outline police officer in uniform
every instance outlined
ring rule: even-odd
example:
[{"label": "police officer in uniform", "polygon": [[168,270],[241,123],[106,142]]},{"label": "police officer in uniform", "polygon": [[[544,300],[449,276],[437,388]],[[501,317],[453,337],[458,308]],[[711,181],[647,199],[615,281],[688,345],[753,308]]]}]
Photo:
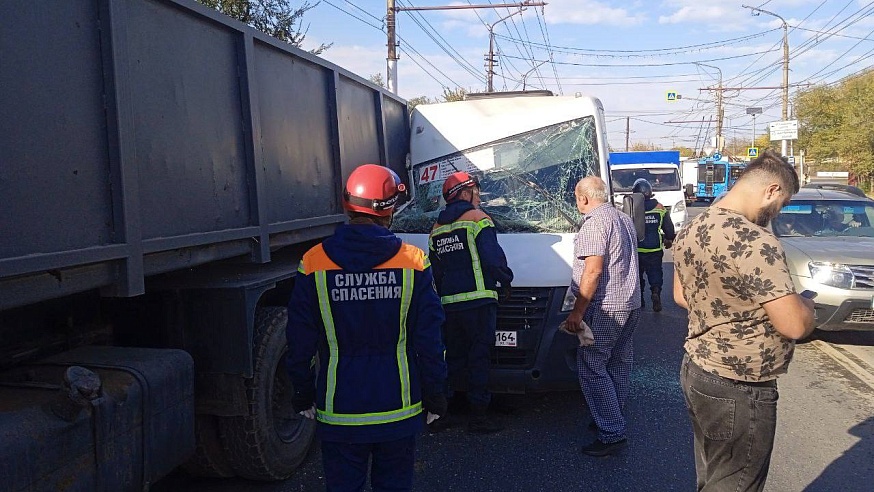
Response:
[{"label": "police officer in uniform", "polygon": [[440,213],[429,238],[429,254],[433,267],[436,286],[446,314],[444,327],[450,388],[467,378],[467,398],[472,414],[468,429],[474,433],[490,433],[500,431],[502,425],[486,416],[491,397],[488,387],[491,354],[495,341],[496,321],[499,289],[508,298],[513,274],[507,263],[505,255],[497,240],[496,229],[490,217],[480,209],[480,187],[476,178],[465,172],[456,172],[447,178],[441,189],[447,206]]},{"label": "police officer in uniform", "polygon": [[[287,337],[289,341],[288,370],[294,386],[293,406],[296,412],[317,420],[317,434],[320,438],[327,490],[363,490],[370,462],[372,491],[412,490],[415,437],[423,428],[426,411],[430,418],[446,414],[446,366],[441,331],[444,315],[434,284],[428,257],[417,247],[404,243],[389,230],[394,208],[405,187],[394,172],[382,166],[366,164],[355,169],[348,178],[342,201],[351,221],[338,227],[333,235],[309,250],[301,260],[288,311]],[[312,362],[318,352],[318,382]]]},{"label": "police officer in uniform", "polygon": [[655,199],[652,186],[645,178],[638,178],[633,185],[632,192],[644,194],[645,199],[644,203],[645,217],[645,234],[638,244],[638,255],[640,271],[641,300],[644,305],[644,288],[648,277],[651,290],[651,299],[654,311],[658,312],[662,310],[661,300],[660,296],[663,284],[663,273],[662,264],[664,252],[664,248],[669,248],[676,235],[673,224],[668,216],[666,221],[667,209]]}]

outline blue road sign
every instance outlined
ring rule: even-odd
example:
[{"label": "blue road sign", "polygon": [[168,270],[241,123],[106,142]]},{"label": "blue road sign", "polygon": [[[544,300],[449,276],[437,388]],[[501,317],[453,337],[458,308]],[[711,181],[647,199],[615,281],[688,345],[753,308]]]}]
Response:
[{"label": "blue road sign", "polygon": [[747,156],[750,158],[754,158],[758,157],[758,150],[760,150],[756,147],[749,147],[751,148],[747,148]]}]

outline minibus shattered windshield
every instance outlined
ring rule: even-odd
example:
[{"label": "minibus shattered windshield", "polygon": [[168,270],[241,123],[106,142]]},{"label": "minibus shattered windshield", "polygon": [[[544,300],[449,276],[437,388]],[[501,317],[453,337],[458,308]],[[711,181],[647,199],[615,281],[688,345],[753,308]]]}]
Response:
[{"label": "minibus shattered windshield", "polygon": [[595,118],[589,116],[539,129],[479,146],[414,166],[413,171],[414,200],[407,204],[396,214],[392,229],[396,232],[429,233],[442,206],[442,184],[449,175],[457,171],[465,171],[477,176],[481,186],[482,209],[492,217],[499,232],[548,232],[559,233],[576,232],[581,218],[575,206],[574,187],[580,178],[599,174]]}]

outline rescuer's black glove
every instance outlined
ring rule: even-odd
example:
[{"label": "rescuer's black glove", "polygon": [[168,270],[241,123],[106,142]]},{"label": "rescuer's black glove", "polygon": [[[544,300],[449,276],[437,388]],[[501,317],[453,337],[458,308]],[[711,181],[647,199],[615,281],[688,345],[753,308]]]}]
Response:
[{"label": "rescuer's black glove", "polygon": [[426,411],[439,417],[446,415],[448,408],[448,404],[446,396],[440,393],[423,397],[423,406]]},{"label": "rescuer's black glove", "polygon": [[506,302],[511,298],[512,292],[512,288],[510,283],[506,281],[506,283],[501,285],[500,290],[500,297],[502,302]]},{"label": "rescuer's black glove", "polygon": [[309,392],[296,392],[291,399],[292,405],[295,412],[298,413],[311,409],[314,405],[315,398],[313,394]]}]

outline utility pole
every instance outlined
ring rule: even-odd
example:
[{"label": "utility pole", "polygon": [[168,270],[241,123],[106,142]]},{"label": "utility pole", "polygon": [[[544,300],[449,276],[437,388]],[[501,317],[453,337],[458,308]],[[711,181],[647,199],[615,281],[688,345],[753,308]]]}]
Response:
[{"label": "utility pole", "polygon": [[710,65],[698,62],[692,62],[695,64],[701,66],[712,68],[717,70],[719,74],[719,78],[716,101],[717,101],[716,116],[716,151],[722,153],[724,146],[724,136],[722,135],[724,114],[723,105],[723,92],[722,81],[723,81],[721,69],[715,66]]},{"label": "utility pole", "polygon": [[626,153],[630,150],[629,146],[630,134],[630,117],[626,117]]},{"label": "utility pole", "polygon": [[494,28],[497,24],[502,22],[517,14],[521,14],[526,8],[520,6],[518,10],[507,15],[499,19],[488,26],[489,34],[489,51],[486,57],[487,92],[494,92],[493,84],[494,68],[496,61],[494,57]]},{"label": "utility pole", "polygon": [[398,94],[397,85],[397,60],[396,19],[395,0],[387,0],[387,14],[386,19],[388,56],[387,57],[387,78],[388,90],[394,94]]},{"label": "utility pole", "polygon": [[[753,15],[758,15],[761,13],[767,14],[777,18],[782,22],[783,36],[783,82],[782,87],[783,91],[782,100],[782,120],[787,122],[788,112],[789,64],[788,26],[785,19],[775,13],[756,7],[745,5],[741,7],[750,9]],[[781,140],[781,155],[787,156],[787,140]]]},{"label": "utility pole", "polygon": [[[526,0],[517,3],[477,5],[455,5],[420,7],[397,7],[394,0],[387,0],[387,19],[386,23],[388,52],[387,61],[387,71],[388,87],[391,92],[397,94],[398,90],[397,83],[397,64],[396,17],[396,13],[402,11],[454,10],[512,8],[520,8],[519,12],[526,7],[547,6],[545,2]],[[492,57],[494,39],[492,33],[493,24],[489,29],[490,35],[490,60]],[[489,92],[492,91],[491,76],[489,76]],[[492,66],[488,67],[490,74]]]}]

